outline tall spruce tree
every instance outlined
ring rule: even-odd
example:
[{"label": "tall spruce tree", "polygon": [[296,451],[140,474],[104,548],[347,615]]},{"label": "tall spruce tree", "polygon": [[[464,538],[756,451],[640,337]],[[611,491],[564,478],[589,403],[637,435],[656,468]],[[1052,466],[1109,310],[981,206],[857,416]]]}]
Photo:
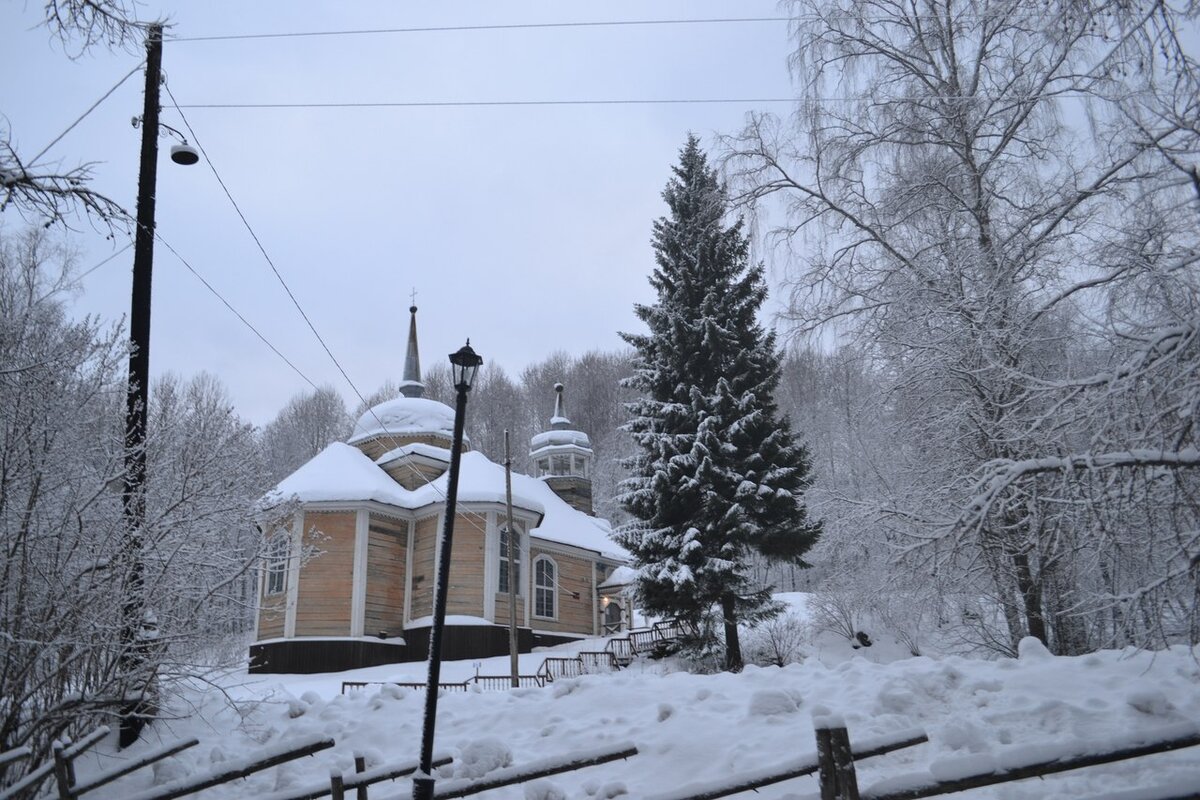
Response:
[{"label": "tall spruce tree", "polygon": [[652,614],[679,616],[697,623],[715,604],[722,610],[726,669],[737,670],[743,665],[737,629],[738,620],[753,623],[778,613],[768,587],[752,585],[748,561],[753,554],[804,565],[802,557],[819,536],[819,525],[809,521],[801,496],[810,482],[808,453],[794,441],[787,419],[780,416],[773,395],[781,373],[774,334],[758,324],[757,313],[767,294],[761,266],[749,266],[747,241],[740,219],[727,227],[728,197],[695,137],[690,135],[663,195],[671,213],[654,224],[653,243],[657,266],[649,280],[659,295],[656,304],[634,307],[649,334],[621,334],[637,351],[636,371],[628,382],[645,396],[628,407],[633,416],[626,427],[642,450],[629,463],[633,476],[623,484],[622,504],[637,521],[619,535],[638,563],[638,588],[644,608]]}]

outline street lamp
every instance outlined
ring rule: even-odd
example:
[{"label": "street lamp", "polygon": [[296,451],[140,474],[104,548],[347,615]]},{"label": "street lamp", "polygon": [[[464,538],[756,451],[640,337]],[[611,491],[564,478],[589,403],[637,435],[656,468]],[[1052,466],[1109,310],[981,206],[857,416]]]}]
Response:
[{"label": "street lamp", "polygon": [[468,340],[465,346],[449,356],[454,386],[457,392],[454,427],[443,530],[438,552],[438,568],[435,591],[434,612],[429,637],[429,660],[419,772],[413,783],[413,800],[433,800],[435,782],[432,776],[432,756],[441,659],[441,643],[447,600],[449,572],[467,396],[482,360],[470,346]]}]

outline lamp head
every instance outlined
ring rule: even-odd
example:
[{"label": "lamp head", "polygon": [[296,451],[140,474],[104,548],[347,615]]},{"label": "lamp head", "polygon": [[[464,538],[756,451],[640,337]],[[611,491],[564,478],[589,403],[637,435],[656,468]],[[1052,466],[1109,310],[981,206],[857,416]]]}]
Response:
[{"label": "lamp head", "polygon": [[470,347],[468,338],[467,344],[449,357],[451,363],[453,383],[456,389],[460,391],[469,391],[474,380],[479,367],[483,364],[483,359]]},{"label": "lamp head", "polygon": [[170,156],[172,161],[177,164],[188,166],[196,164],[201,159],[198,150],[186,142],[171,147]]}]

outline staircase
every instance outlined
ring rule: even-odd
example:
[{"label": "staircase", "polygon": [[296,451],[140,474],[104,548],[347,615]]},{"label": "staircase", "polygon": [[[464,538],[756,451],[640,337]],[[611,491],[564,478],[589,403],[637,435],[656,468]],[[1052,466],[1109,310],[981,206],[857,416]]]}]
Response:
[{"label": "staircase", "polygon": [[540,684],[545,685],[559,679],[578,677],[582,675],[614,672],[630,664],[636,656],[650,654],[669,647],[691,631],[691,627],[679,619],[656,623],[649,628],[631,630],[626,635],[609,639],[603,651],[582,651],[573,657],[549,657],[544,660],[536,674]]}]

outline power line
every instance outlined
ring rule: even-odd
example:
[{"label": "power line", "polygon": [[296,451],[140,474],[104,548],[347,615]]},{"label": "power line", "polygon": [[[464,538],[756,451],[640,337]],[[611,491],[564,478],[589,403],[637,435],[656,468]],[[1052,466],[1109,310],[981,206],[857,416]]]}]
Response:
[{"label": "power line", "polygon": [[298,38],[444,32],[519,30],[682,25],[697,24],[732,24],[789,22],[789,17],[746,17],[742,18],[670,19],[524,23],[472,25],[336,30],[241,34],[182,37],[170,37],[168,41],[181,42]]},{"label": "power line", "polygon": [[[260,240],[221,177],[209,155],[187,119],[168,85],[164,83],[164,87],[193,141],[200,150],[206,162],[249,233],[258,247],[259,250],[296,308],[328,356],[361,403],[366,406],[367,402],[365,397],[348,374],[319,333],[279,271]],[[369,407],[368,411],[382,430],[396,447],[400,446],[399,442],[375,412],[373,407]],[[406,466],[437,494],[444,496],[440,489],[412,464],[408,462]],[[297,373],[316,389],[315,384],[296,369]],[[183,261],[183,260],[164,240],[164,244]],[[477,512],[467,512],[472,516],[481,517]],[[243,317],[238,314],[241,319],[249,325]],[[282,357],[276,349],[272,346],[273,350]],[[226,302],[227,308],[234,309]],[[185,266],[192,269],[184,260]],[[265,343],[266,338],[259,334]],[[199,278],[198,273],[192,270]]]},{"label": "power line", "polygon": [[137,65],[94,103],[79,117],[29,161],[31,168],[47,152],[113,93],[127,80],[141,68],[146,62],[142,61]]},{"label": "power line", "polygon": [[791,103],[798,102],[796,97],[781,98],[706,98],[620,99],[456,101],[344,102],[279,103],[230,103],[184,104],[176,107],[191,109],[297,109],[320,108],[342,109],[349,108],[432,108],[455,107],[556,106],[667,105],[700,104],[758,104]]},{"label": "power line", "polygon": [[217,170],[212,160],[200,141],[173,95],[169,85],[163,85],[194,142],[203,155],[204,159],[244,225],[277,279],[311,331],[347,382],[358,395],[357,389],[318,331],[279,271]]},{"label": "power line", "polygon": [[297,374],[301,378],[316,390],[318,390],[317,385],[310,379],[291,361],[280,351],[197,271],[187,260],[156,232],[154,238],[170,251],[189,271],[249,329]]},{"label": "power line", "polygon": [[125,246],[114,252],[112,254],[75,277],[74,281],[81,281],[87,276],[128,250],[133,246],[133,241],[125,243]]}]

